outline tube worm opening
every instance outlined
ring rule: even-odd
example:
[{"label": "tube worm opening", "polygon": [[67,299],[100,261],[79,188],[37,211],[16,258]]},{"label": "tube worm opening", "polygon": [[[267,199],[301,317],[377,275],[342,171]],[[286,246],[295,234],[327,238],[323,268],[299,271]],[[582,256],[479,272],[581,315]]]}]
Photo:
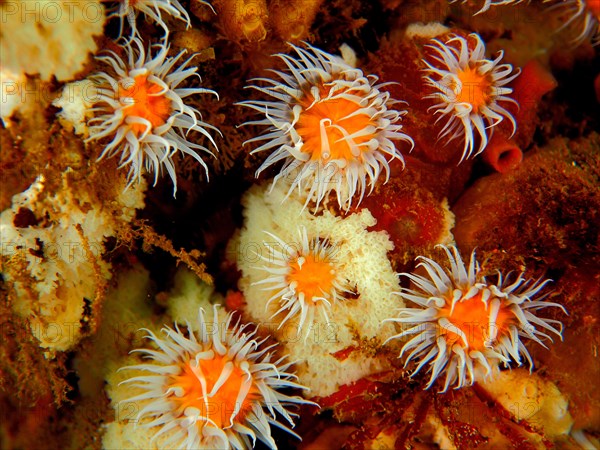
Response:
[{"label": "tube worm opening", "polygon": [[499,133],[494,135],[483,153],[483,158],[486,163],[495,169],[498,173],[505,173],[515,169],[520,165],[523,159],[523,154],[521,150],[512,139],[507,139]]}]

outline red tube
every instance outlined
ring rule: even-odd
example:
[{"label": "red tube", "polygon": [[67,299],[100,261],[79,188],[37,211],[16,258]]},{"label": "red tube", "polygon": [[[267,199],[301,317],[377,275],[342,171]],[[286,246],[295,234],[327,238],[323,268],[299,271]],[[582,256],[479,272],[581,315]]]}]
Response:
[{"label": "red tube", "polygon": [[519,104],[518,108],[508,104],[507,108],[512,113],[518,125],[515,135],[510,139],[511,127],[506,119],[495,131],[483,153],[482,157],[486,163],[500,173],[505,173],[515,169],[522,163],[523,155],[520,145],[527,146],[531,143],[537,122],[537,107],[542,96],[556,87],[557,83],[552,74],[537,61],[533,59],[525,65],[520,76],[516,78],[512,86],[513,91],[512,98]]},{"label": "red tube", "polygon": [[512,86],[513,90],[512,98],[520,105],[515,117],[517,121],[524,119],[533,112],[534,114],[538,104],[543,95],[556,88],[557,82],[550,72],[536,60],[530,60],[523,68],[519,77],[517,77]]},{"label": "red tube", "polygon": [[485,162],[492,167],[499,173],[505,173],[515,169],[520,165],[523,159],[523,154],[521,150],[512,139],[508,139],[501,133],[495,133],[484,151],[482,157]]},{"label": "red tube", "polygon": [[[512,83],[513,92],[511,97],[518,103],[519,107],[515,108],[510,104],[506,106],[512,114],[518,126],[514,139],[520,146],[528,147],[532,141],[536,127],[539,122],[537,114],[538,105],[542,97],[557,86],[557,82],[549,71],[545,68],[536,60],[531,60],[523,68],[521,75]],[[507,134],[511,132],[509,125],[509,121],[504,120],[499,129]]]}]

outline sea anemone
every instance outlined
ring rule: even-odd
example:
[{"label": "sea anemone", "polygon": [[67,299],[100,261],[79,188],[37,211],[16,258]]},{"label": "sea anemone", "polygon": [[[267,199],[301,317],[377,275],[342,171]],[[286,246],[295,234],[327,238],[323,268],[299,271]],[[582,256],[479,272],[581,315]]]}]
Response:
[{"label": "sea anemone", "polygon": [[125,367],[121,369],[146,372],[123,381],[143,391],[126,402],[146,402],[136,417],[144,428],[153,429],[153,442],[162,435],[161,447],[221,449],[228,448],[242,449],[254,446],[257,438],[273,450],[277,447],[270,430],[270,424],[299,437],[277,419],[279,414],[293,427],[295,414],[288,411],[287,406],[311,403],[299,397],[294,397],[281,393],[279,389],[294,388],[306,389],[294,381],[297,377],[287,371],[292,364],[283,357],[272,362],[273,354],[268,351],[277,344],[259,349],[268,338],[258,341],[254,339],[256,331],[244,332],[248,325],[231,324],[233,313],[229,313],[224,321],[220,323],[217,305],[213,306],[213,321],[206,321],[203,308],[199,310],[197,329],[187,323],[187,337],[176,325],[175,329],[165,326],[162,330],[165,335],[163,340],[147,329],[148,337],[159,348],[133,350],[145,354],[152,362]]},{"label": "sea anemone", "polygon": [[600,1],[596,0],[566,0],[555,4],[551,8],[559,8],[566,18],[565,23],[560,27],[560,31],[572,25],[580,30],[572,42],[575,46],[582,44],[585,40],[590,40],[593,45],[600,45]]},{"label": "sea anemone", "polygon": [[88,141],[113,136],[112,141],[106,145],[98,160],[120,154],[120,167],[129,166],[128,187],[141,177],[143,167],[154,176],[155,185],[163,165],[173,181],[175,196],[177,185],[173,157],[177,151],[190,155],[204,167],[208,179],[208,169],[205,163],[194,150],[199,150],[214,156],[210,149],[188,140],[187,136],[191,130],[201,133],[216,147],[215,143],[207,128],[219,132],[216,128],[200,120],[201,116],[198,110],[185,104],[184,99],[191,95],[207,93],[218,96],[213,90],[201,88],[176,88],[185,80],[196,73],[197,67],[187,67],[193,56],[188,59],[175,70],[173,68],[185,51],[180,52],[177,56],[166,58],[170,47],[163,43],[155,45],[159,50],[155,57],[151,57],[151,47],[146,55],[140,40],[133,39],[136,49],[129,45],[125,46],[128,59],[127,64],[113,51],[96,59],[111,65],[113,74],[103,72],[95,74],[90,78],[97,88],[96,106],[91,111],[96,116],[88,121],[90,135]]},{"label": "sea anemone", "polygon": [[[310,397],[323,397],[331,395],[344,385],[355,382],[364,377],[390,369],[392,363],[386,354],[377,350],[395,330],[394,323],[381,324],[394,308],[402,306],[392,293],[399,290],[398,278],[390,263],[389,253],[394,247],[387,232],[373,231],[376,220],[367,208],[341,215],[327,207],[317,216],[303,206],[305,199],[295,190],[287,197],[287,187],[283,182],[272,186],[266,181],[252,186],[242,198],[244,222],[242,228],[229,242],[226,253],[229,260],[234,263],[240,274],[238,286],[243,295],[243,316],[266,327],[293,361],[297,361],[296,373],[301,384],[310,388]],[[298,328],[304,311],[306,315],[302,329]],[[303,302],[299,302],[301,290],[304,294]]]},{"label": "sea anemone", "polygon": [[[136,20],[138,12],[142,12],[163,28],[165,32],[165,38],[169,33],[169,29],[162,16],[163,12],[185,22],[189,29],[190,23],[190,17],[185,9],[178,0],[118,0],[117,5],[109,17],[119,17],[120,21],[119,36],[120,38],[123,34],[124,21],[127,20],[131,28],[131,35],[140,37],[136,25]],[[212,9],[212,7],[208,2],[200,0],[196,0],[197,2],[208,6]]]},{"label": "sea anemone", "polygon": [[352,293],[351,287],[346,280],[341,277],[336,267],[336,246],[330,244],[327,240],[316,237],[309,241],[306,228],[302,227],[299,231],[299,242],[287,243],[270,232],[264,232],[275,241],[264,243],[269,251],[266,256],[261,254],[259,258],[268,263],[260,268],[268,273],[268,278],[255,282],[254,285],[265,285],[264,290],[275,291],[268,301],[266,308],[274,301],[280,302],[280,308],[274,313],[272,318],[287,310],[287,314],[279,323],[279,329],[289,320],[299,315],[297,326],[299,334],[306,327],[305,340],[309,336],[316,312],[320,312],[326,324],[331,323],[328,314],[333,302],[344,301],[344,293]]},{"label": "sea anemone", "polygon": [[287,67],[287,71],[273,71],[282,81],[265,78],[255,79],[265,83],[267,87],[249,86],[276,99],[271,101],[250,100],[239,103],[265,114],[265,119],[247,122],[243,125],[257,125],[270,126],[265,134],[248,140],[246,143],[267,141],[251,153],[275,149],[258,169],[256,177],[265,169],[281,160],[285,161],[280,173],[275,176],[274,183],[283,178],[293,179],[289,190],[308,191],[306,202],[314,200],[318,206],[332,190],[336,190],[339,207],[348,210],[356,194],[361,202],[368,185],[371,192],[380,174],[385,170],[387,182],[390,168],[386,155],[405,164],[402,155],[395,147],[393,140],[409,142],[413,146],[412,138],[401,132],[400,120],[406,112],[391,109],[400,102],[390,98],[389,93],[380,90],[385,84],[376,84],[377,76],[363,76],[362,71],[347,64],[343,59],[306,44],[306,49],[289,44],[299,59],[285,54],[277,54]]},{"label": "sea anemone", "polygon": [[530,372],[533,368],[533,361],[521,338],[528,338],[546,347],[540,338],[552,340],[544,331],[554,333],[562,339],[562,325],[560,321],[539,317],[535,314],[540,310],[549,307],[557,307],[566,312],[560,304],[544,301],[548,293],[533,299],[550,280],[537,280],[525,279],[522,272],[509,283],[510,273],[505,279],[499,271],[497,284],[489,284],[481,274],[473,251],[468,268],[465,267],[458,251],[454,246],[440,246],[447,254],[449,266],[443,268],[431,259],[418,257],[428,276],[402,273],[416,285],[416,289],[402,288],[398,294],[405,300],[417,304],[419,308],[401,308],[397,317],[386,320],[410,327],[387,340],[398,339],[414,336],[403,345],[400,357],[410,350],[406,364],[414,359],[420,360],[413,374],[418,373],[427,363],[432,374],[426,388],[430,388],[438,377],[445,371],[444,393],[452,383],[457,388],[473,384],[476,378],[476,369],[485,368],[485,378],[492,373],[492,369],[502,363],[507,367],[512,360],[522,365],[521,356],[528,360]]},{"label": "sea anemone", "polygon": [[447,117],[446,123],[437,138],[447,138],[448,142],[458,138],[464,138],[464,146],[461,161],[473,155],[477,133],[479,136],[479,146],[475,156],[484,150],[488,141],[488,130],[491,137],[494,127],[506,118],[511,122],[513,135],[516,130],[516,123],[510,112],[500,106],[498,102],[516,102],[507,95],[512,93],[512,89],[504,86],[519,76],[520,70],[514,73],[511,64],[499,64],[503,56],[502,50],[494,61],[485,58],[485,45],[479,36],[473,32],[468,38],[452,35],[445,43],[436,39],[432,40],[433,44],[427,46],[435,53],[430,58],[431,62],[426,59],[422,61],[427,65],[425,83],[437,91],[425,97],[440,101],[430,108],[440,115],[436,123]]}]

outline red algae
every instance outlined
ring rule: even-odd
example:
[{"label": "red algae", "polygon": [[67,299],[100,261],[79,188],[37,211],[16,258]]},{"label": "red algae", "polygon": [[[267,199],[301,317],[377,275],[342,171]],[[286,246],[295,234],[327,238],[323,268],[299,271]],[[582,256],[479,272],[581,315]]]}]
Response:
[{"label": "red algae", "polygon": [[363,204],[377,220],[377,224],[372,228],[377,231],[386,231],[394,244],[394,248],[391,252],[392,259],[398,264],[407,265],[417,256],[431,251],[435,245],[450,242],[452,238],[450,232],[454,222],[453,217],[449,210],[446,199],[438,199],[429,191],[423,188],[417,189],[413,186],[404,184],[402,179],[391,179],[385,190],[381,190],[377,193],[366,198]]},{"label": "red algae", "polygon": [[384,410],[389,399],[389,395],[395,391],[394,384],[394,374],[390,372],[380,374],[368,378],[364,378],[354,383],[342,386],[337,392],[325,398],[314,399],[324,408],[331,408],[334,412],[335,417],[341,422],[346,421],[356,424],[360,424],[364,420],[372,415],[373,410]]},{"label": "red algae", "polygon": [[246,302],[242,293],[238,291],[229,291],[225,299],[225,303],[227,307],[227,309],[231,311],[235,311],[242,310]]}]

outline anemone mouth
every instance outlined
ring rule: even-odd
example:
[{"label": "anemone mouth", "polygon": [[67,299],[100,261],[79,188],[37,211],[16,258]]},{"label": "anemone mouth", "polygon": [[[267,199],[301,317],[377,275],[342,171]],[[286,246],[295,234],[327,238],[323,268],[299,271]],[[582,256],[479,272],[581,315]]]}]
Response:
[{"label": "anemone mouth", "polygon": [[247,326],[232,322],[233,313],[229,313],[223,321],[219,319],[218,307],[214,305],[212,321],[206,321],[204,311],[200,309],[197,326],[187,325],[187,336],[176,326],[163,328],[164,340],[147,329],[149,338],[158,349],[139,349],[134,351],[144,354],[150,362],[126,367],[121,370],[135,370],[144,374],[123,381],[141,392],[127,400],[141,405],[137,419],[140,425],[154,432],[152,441],[161,440],[160,447],[194,448],[250,448],[257,438],[272,448],[276,448],[269,426],[274,425],[296,436],[287,425],[294,426],[293,415],[287,407],[311,402],[279,392],[280,389],[305,389],[294,381],[297,377],[287,370],[293,365],[285,357],[273,360],[272,346],[264,347],[265,339],[257,342],[254,338],[256,331],[247,332]]},{"label": "anemone mouth", "polygon": [[454,92],[456,104],[465,103],[470,105],[474,114],[479,114],[483,108],[489,105],[493,100],[493,81],[489,73],[485,73],[485,71],[481,70],[481,65],[474,67],[468,66],[463,69],[459,69],[456,74],[456,82],[452,82],[450,85],[451,90]]},{"label": "anemone mouth", "polygon": [[463,298],[457,302],[452,302],[451,298],[445,298],[445,304],[439,311],[439,318],[447,320],[447,327],[439,331],[446,341],[447,348],[452,348],[455,344],[476,352],[483,352],[500,336],[507,335],[511,326],[515,326],[515,320],[507,305],[501,304],[495,312],[492,320],[488,306],[488,302],[483,300],[484,293],[480,292],[470,298]]},{"label": "anemone mouth", "polygon": [[457,389],[475,383],[478,370],[483,369],[486,376],[490,376],[493,368],[501,364],[508,367],[512,361],[522,366],[524,357],[532,371],[533,361],[522,339],[527,338],[545,347],[544,340],[552,341],[550,333],[562,338],[562,325],[560,321],[539,317],[537,311],[549,307],[557,307],[566,312],[560,304],[545,301],[546,293],[535,298],[549,281],[525,279],[522,273],[515,277],[511,276],[504,279],[499,272],[497,284],[488,283],[481,273],[473,251],[467,268],[455,246],[440,246],[445,251],[449,264],[444,267],[429,258],[420,257],[421,265],[427,275],[402,274],[414,283],[415,289],[405,288],[398,293],[403,299],[416,304],[416,308],[400,308],[398,316],[387,320],[402,325],[403,331],[387,340],[401,339],[405,341],[399,357],[406,355],[406,365],[414,359],[417,363],[413,376],[427,365],[431,375],[425,389],[430,388],[441,374],[446,373],[442,393],[453,383]]},{"label": "anemone mouth", "polygon": [[305,254],[294,257],[289,263],[290,271],[286,280],[290,286],[295,286],[295,290],[311,302],[316,303],[315,299],[326,294],[334,289],[335,273],[332,262],[327,259],[321,260],[317,252],[310,251]]},{"label": "anemone mouth", "polygon": [[370,141],[378,138],[375,132],[376,125],[370,112],[354,100],[352,90],[341,88],[334,98],[327,98],[329,94],[324,85],[319,88],[321,92],[316,98],[310,93],[306,93],[300,103],[302,107],[295,128],[303,145],[301,151],[310,155],[310,160],[320,162],[325,165],[330,161],[340,161],[340,165],[347,166],[353,162],[361,163],[364,159],[363,153],[370,150]]},{"label": "anemone mouth", "polygon": [[200,429],[210,424],[217,428],[226,429],[234,426],[234,422],[244,422],[254,403],[261,400],[259,389],[251,375],[243,367],[249,363],[232,360],[225,355],[221,355],[209,350],[209,355],[188,355],[189,360],[180,364],[179,374],[171,376],[166,383],[167,391],[171,391],[176,394],[169,397],[174,406],[175,414],[179,416],[189,416],[191,408],[200,419],[198,425]]},{"label": "anemone mouth", "polygon": [[499,103],[517,103],[509,96],[513,89],[505,87],[520,74],[519,70],[513,72],[511,64],[499,64],[503,56],[502,52],[493,60],[486,59],[484,43],[478,35],[473,33],[466,38],[452,34],[445,42],[434,38],[428,46],[431,53],[423,62],[426,66],[424,80],[432,92],[424,97],[437,101],[430,109],[438,117],[435,123],[446,121],[438,135],[438,139],[449,142],[459,138],[465,140],[461,160],[480,154],[486,147],[495,127],[504,120],[509,120],[514,135],[517,125],[512,114]]},{"label": "anemone mouth", "polygon": [[275,163],[285,162],[273,182],[286,181],[290,184],[289,193],[299,190],[306,198],[305,206],[312,202],[318,207],[331,192],[335,190],[340,208],[348,210],[358,196],[358,204],[367,192],[371,192],[382,172],[388,179],[390,170],[389,161],[397,158],[403,165],[405,160],[392,141],[404,141],[413,146],[412,138],[402,132],[401,119],[406,111],[393,109],[398,102],[390,98],[389,93],[380,90],[383,84],[376,84],[377,78],[373,76],[365,77],[362,71],[349,65],[340,58],[306,44],[306,49],[289,44],[299,59],[285,54],[276,55],[286,64],[286,71],[273,71],[281,80],[258,78],[265,86],[254,85],[248,86],[275,99],[271,101],[249,100],[239,103],[265,115],[264,119],[243,123],[269,127],[263,135],[247,140],[245,144],[265,141],[251,153],[273,150],[258,170],[256,176]]},{"label": "anemone mouth", "polygon": [[133,79],[133,83],[126,86],[119,86],[118,92],[119,98],[124,103],[130,104],[123,109],[123,114],[126,121],[128,117],[134,118],[129,126],[138,138],[145,133],[149,125],[152,130],[165,124],[171,114],[172,110],[171,100],[165,96],[165,92],[163,87],[157,83],[149,80],[147,75],[138,75]]}]

